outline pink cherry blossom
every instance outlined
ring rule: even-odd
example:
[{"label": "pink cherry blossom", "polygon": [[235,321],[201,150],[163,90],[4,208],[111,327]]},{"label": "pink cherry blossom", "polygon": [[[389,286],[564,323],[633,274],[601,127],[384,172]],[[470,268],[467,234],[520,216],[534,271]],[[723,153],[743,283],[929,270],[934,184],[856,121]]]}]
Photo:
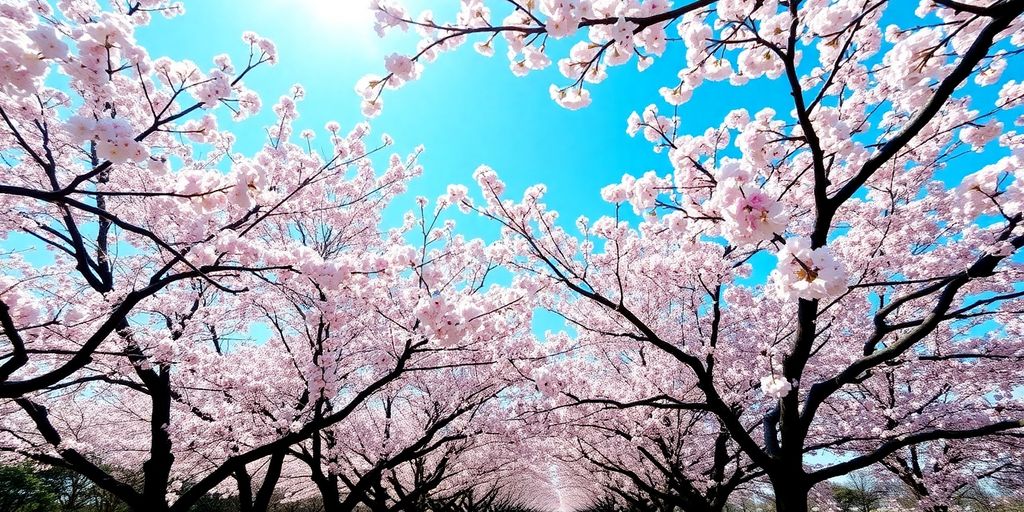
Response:
[{"label": "pink cherry blossom", "polygon": [[772,272],[771,279],[777,294],[784,299],[800,298],[805,299],[820,299],[838,295],[847,290],[848,275],[842,264],[836,261],[828,247],[812,248],[809,239],[801,237],[787,239],[786,244],[777,252],[778,264]]}]

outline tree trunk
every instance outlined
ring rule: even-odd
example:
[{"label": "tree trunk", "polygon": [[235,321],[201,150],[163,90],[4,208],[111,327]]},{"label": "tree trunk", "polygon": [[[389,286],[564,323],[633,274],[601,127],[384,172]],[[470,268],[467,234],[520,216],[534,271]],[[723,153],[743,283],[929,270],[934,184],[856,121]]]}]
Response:
[{"label": "tree trunk", "polygon": [[132,512],[167,512],[171,509],[166,502],[166,498],[157,500],[155,499],[141,502],[138,507],[131,507],[128,509]]},{"label": "tree trunk", "polygon": [[239,512],[252,512],[252,496],[251,477],[244,466],[235,472],[234,476],[237,484],[238,492]]},{"label": "tree trunk", "polygon": [[171,471],[175,459],[172,444],[168,430],[171,420],[171,397],[170,370],[169,365],[161,364],[158,371],[138,369],[135,371],[145,383],[151,398],[150,437],[149,457],[143,464],[143,485],[142,502],[148,504],[142,510],[156,512],[169,510],[167,499]]},{"label": "tree trunk", "polygon": [[725,507],[716,507],[708,503],[708,501],[702,498],[693,499],[685,497],[678,497],[678,498],[667,502],[666,510],[682,510],[688,512],[720,512]]},{"label": "tree trunk", "polygon": [[314,474],[313,479],[320,492],[325,512],[348,512],[349,507],[343,506],[340,494],[336,480],[322,474],[318,475]]},{"label": "tree trunk", "polygon": [[809,487],[795,477],[780,476],[771,478],[775,496],[776,508],[776,512],[808,512],[808,499]]},{"label": "tree trunk", "polygon": [[280,478],[284,459],[285,457],[285,451],[273,453],[270,459],[266,472],[264,476],[264,480],[259,490],[253,498],[252,508],[252,512],[267,512],[270,506],[274,491]]}]

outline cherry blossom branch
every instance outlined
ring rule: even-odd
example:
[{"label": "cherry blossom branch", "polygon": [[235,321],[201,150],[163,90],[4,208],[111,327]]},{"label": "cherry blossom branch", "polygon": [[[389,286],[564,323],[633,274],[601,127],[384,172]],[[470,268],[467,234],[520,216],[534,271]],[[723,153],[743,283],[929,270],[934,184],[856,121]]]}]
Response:
[{"label": "cherry blossom branch", "polygon": [[905,146],[932,120],[960,84],[970,76],[975,66],[985,58],[995,41],[996,36],[1010,25],[1020,14],[1024,13],[1024,2],[1014,0],[1003,4],[998,16],[978,33],[974,42],[963,55],[958,63],[953,69],[937,86],[931,98],[917,113],[901,132],[886,142],[863,166],[858,173],[840,188],[831,198],[829,207],[820,212],[816,224],[816,229],[828,229],[838,207],[851,198],[866,181]]},{"label": "cherry blossom branch", "polygon": [[126,294],[105,320],[82,345],[80,350],[65,362],[43,374],[16,381],[4,380],[0,382],[0,398],[15,398],[56,384],[92,362],[94,351],[109,335],[122,326],[137,304],[175,282],[195,278],[209,273],[241,271],[246,272],[278,269],[283,270],[290,267],[275,267],[255,268],[239,266],[209,266],[168,276],[139,290],[134,290]]},{"label": "cherry blossom branch", "polygon": [[870,453],[820,469],[809,474],[809,478],[815,483],[824,481],[868,466],[878,462],[902,448],[930,441],[945,439],[968,439],[990,435],[1016,429],[1024,428],[1024,419],[998,422],[971,429],[938,429],[909,435],[905,435],[886,442]]}]

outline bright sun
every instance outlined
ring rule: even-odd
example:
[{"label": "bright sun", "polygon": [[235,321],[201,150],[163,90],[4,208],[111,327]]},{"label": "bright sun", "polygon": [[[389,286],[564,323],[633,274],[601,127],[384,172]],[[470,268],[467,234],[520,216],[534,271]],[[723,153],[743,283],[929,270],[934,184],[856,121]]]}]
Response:
[{"label": "bright sun", "polygon": [[372,26],[374,17],[370,7],[370,0],[299,0],[303,7],[307,8],[318,28],[329,30],[333,28],[355,33],[347,34],[361,39],[367,34],[372,33]]}]

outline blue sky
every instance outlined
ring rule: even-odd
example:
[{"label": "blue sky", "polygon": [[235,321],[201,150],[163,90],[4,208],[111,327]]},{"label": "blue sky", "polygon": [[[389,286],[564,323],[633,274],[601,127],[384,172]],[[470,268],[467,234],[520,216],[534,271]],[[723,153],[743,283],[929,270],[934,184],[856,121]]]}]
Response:
[{"label": "blue sky", "polygon": [[[656,154],[642,137],[630,138],[625,132],[627,115],[655,102],[664,113],[672,111],[657,92],[661,86],[677,84],[676,74],[684,61],[682,44],[676,43],[644,73],[637,72],[635,60],[610,70],[607,81],[590,87],[594,104],[578,112],[560,108],[549,97],[548,84],[566,84],[555,65],[521,79],[511,75],[501,42],[493,58],[482,57],[467,44],[426,65],[421,78],[396,91],[386,91],[383,115],[371,121],[376,136],[388,132],[396,141],[394,149],[403,155],[422,143],[424,175],[413,182],[408,193],[386,210],[384,228],[400,224],[403,212],[413,209],[414,196],[438,197],[450,183],[466,183],[477,197],[471,174],[481,163],[495,168],[516,198],[526,186],[541,182],[548,186],[547,201],[567,226],[580,214],[593,218],[614,213],[613,207],[600,199],[600,188],[620,180],[624,173],[639,175],[653,168],[661,176],[671,171],[666,153]],[[319,144],[327,144],[322,128],[327,121],[336,120],[346,129],[363,119],[353,85],[365,74],[383,74],[383,57],[394,52],[409,54],[416,48],[417,35],[394,32],[382,40],[374,32],[366,0],[278,0],[220,1],[186,1],[186,14],[170,21],[159,17],[137,34],[152,55],[192,60],[202,68],[211,68],[214,54],[229,53],[239,63],[247,51],[239,36],[248,29],[274,40],[279,50],[279,65],[257,69],[246,84],[264,96],[264,113],[231,127],[239,136],[238,150],[252,154],[266,141],[264,128],[274,121],[269,106],[298,82],[306,88],[297,128],[317,129]],[[752,113],[771,105],[786,120],[793,106],[784,80],[759,79],[737,89],[726,82],[703,84],[680,110],[681,134],[703,132],[708,126],[717,126],[728,111],[744,106]],[[991,154],[966,156],[938,176],[953,186],[961,177],[998,158]],[[438,20],[453,20],[459,3],[455,0],[402,0],[413,14],[430,7]],[[455,216],[462,234],[494,239],[497,225],[477,216]],[[913,5],[897,3],[890,6],[882,22],[909,27],[922,22],[913,16]],[[775,264],[775,256],[764,251],[751,260],[754,270],[745,283],[763,283]],[[972,108],[988,111],[998,89],[998,85],[981,92]],[[572,41],[549,41],[553,61],[564,56]],[[538,334],[562,323],[546,317],[536,325]],[[1022,71],[1011,63],[1002,79],[1024,79]],[[817,59],[807,53],[803,65],[812,67]],[[971,83],[964,88],[974,95],[981,89]],[[1002,115],[1008,129],[1012,129],[1012,115]]]},{"label": "blue sky", "polygon": [[[492,166],[509,186],[509,195],[517,198],[527,186],[542,182],[548,186],[547,202],[569,227],[580,214],[594,218],[614,214],[614,207],[600,199],[600,188],[620,181],[623,174],[640,175],[651,169],[663,176],[671,171],[666,153],[656,154],[642,136],[632,139],[625,133],[627,116],[655,102],[665,115],[672,107],[662,102],[658,88],[677,83],[677,72],[684,62],[684,48],[676,43],[644,73],[637,72],[635,60],[611,70],[606,81],[590,88],[595,102],[589,108],[571,112],[553,103],[548,90],[550,83],[566,84],[555,65],[520,79],[511,74],[501,43],[493,58],[482,57],[468,44],[426,65],[420,79],[397,90],[386,90],[383,114],[370,121],[376,136],[388,132],[395,140],[394,149],[403,155],[422,143],[426,149],[420,158],[425,173],[411,184],[409,191],[386,210],[384,228],[400,224],[403,213],[414,208],[414,198],[420,194],[432,199],[445,193],[448,183],[466,183],[474,196],[479,197],[471,175],[480,164]],[[392,32],[383,40],[373,32],[371,11],[361,6],[366,0],[251,0],[243,10],[241,2],[207,1],[185,2],[186,14],[169,21],[159,17],[136,34],[154,59],[159,56],[192,60],[204,69],[211,68],[214,55],[227,52],[240,65],[248,50],[239,38],[248,29],[273,40],[279,51],[279,64],[254,70],[245,83],[264,97],[263,113],[240,123],[221,122],[239,135],[236,149],[250,155],[266,141],[264,128],[275,121],[269,106],[298,82],[306,88],[296,132],[307,127],[318,131],[317,142],[326,143],[324,123],[336,119],[344,130],[363,119],[354,85],[365,74],[383,74],[384,57],[394,52],[409,54],[416,48],[417,35]],[[708,126],[717,126],[729,111],[742,105],[755,111],[768,105],[766,97],[779,101],[777,111],[788,112],[790,106],[784,83],[761,80],[745,89],[710,83],[696,90],[691,101],[680,109],[682,132],[702,133]],[[499,231],[496,223],[473,215],[456,215],[460,233],[492,240]],[[414,14],[431,7],[439,21],[453,19],[459,3],[455,0],[410,0],[401,2]],[[558,316],[538,310],[534,329],[537,334],[567,328]],[[776,260],[765,252],[752,261],[758,269],[749,281],[763,282]],[[550,41],[553,62],[566,54],[572,41]],[[500,272],[497,282],[510,277]]]},{"label": "blue sky", "polygon": [[[671,171],[665,154],[655,154],[642,136],[632,140],[625,134],[626,116],[655,102],[663,112],[672,112],[657,92],[660,86],[676,84],[676,74],[683,62],[683,47],[676,43],[645,72],[638,73],[634,61],[610,70],[607,81],[592,87],[593,106],[576,112],[559,108],[549,97],[548,84],[566,84],[554,66],[520,79],[511,75],[501,44],[493,58],[481,57],[467,45],[427,65],[420,79],[396,91],[386,91],[384,114],[371,122],[376,136],[386,132],[396,138],[395,150],[403,154],[423,143],[424,176],[413,183],[409,194],[387,210],[389,223],[397,223],[416,195],[439,196],[450,182],[472,184],[471,174],[482,163],[496,169],[515,195],[534,182],[548,185],[548,202],[567,222],[584,213],[592,218],[612,212],[612,207],[600,201],[599,190],[627,173],[638,175],[652,169],[663,175]],[[394,52],[409,54],[415,49],[416,35],[393,32],[385,39],[378,38],[372,28],[372,13],[364,7],[366,0],[282,0],[214,1],[186,1],[186,14],[169,21],[159,17],[137,34],[152,55],[192,60],[204,68],[212,67],[212,56],[226,52],[239,61],[247,51],[239,37],[244,30],[253,30],[276,41],[281,63],[256,70],[246,83],[265,97],[263,114],[231,127],[239,136],[238,150],[252,154],[266,141],[264,127],[273,122],[269,106],[297,82],[307,89],[297,127],[318,129],[320,144],[327,143],[321,127],[330,119],[349,127],[363,119],[353,86],[363,75],[383,72],[383,57]],[[717,126],[728,111],[742,106],[753,112],[770,105],[785,119],[792,107],[784,81],[759,79],[740,89],[724,83],[705,83],[679,111],[682,120],[680,133],[699,133],[709,126]],[[430,7],[438,20],[452,20],[459,2],[453,0],[403,0],[411,13]],[[970,157],[941,177],[953,184],[991,159]],[[890,6],[883,24],[897,22],[904,27],[916,22],[910,4]],[[460,225],[471,234],[487,234],[479,219],[459,218]],[[990,86],[973,107],[988,110],[998,88]],[[563,56],[572,41],[551,41],[553,61]],[[1024,79],[1024,74],[1011,64],[1002,79]],[[806,54],[803,63],[813,65],[814,58]]]},{"label": "blue sky", "polygon": [[[626,117],[654,102],[663,105],[657,88],[677,82],[675,76],[684,59],[678,44],[644,73],[636,72],[635,61],[611,70],[609,80],[592,88],[595,104],[578,112],[559,108],[549,97],[548,84],[565,82],[554,66],[520,79],[511,74],[502,49],[492,58],[481,57],[467,45],[426,66],[422,78],[386,95],[383,115],[371,121],[375,134],[388,133],[396,139],[395,150],[403,153],[423,143],[424,176],[414,182],[408,195],[389,210],[389,219],[396,222],[403,211],[411,208],[415,194],[433,198],[443,193],[449,183],[466,183],[473,189],[471,174],[482,163],[495,168],[516,195],[528,185],[543,181],[549,188],[548,202],[570,221],[582,213],[592,217],[612,213],[612,207],[600,200],[599,191],[605,185],[619,181],[625,172],[638,175],[652,169],[664,176],[670,169],[666,155],[653,153],[648,142],[626,136]],[[246,49],[238,37],[247,29],[276,41],[281,59],[276,67],[258,69],[246,83],[262,94],[265,108],[299,82],[307,89],[297,127],[318,129],[321,143],[325,140],[321,127],[330,119],[349,127],[362,119],[353,85],[365,74],[383,72],[383,57],[393,52],[410,53],[415,47],[415,36],[394,33],[382,41],[372,30],[372,19],[358,5],[364,0],[253,0],[245,10],[239,2],[204,1],[186,3],[186,14],[171,21],[157,19],[137,35],[153,55],[192,60],[202,67],[210,67],[213,55],[226,52],[241,60]],[[743,103],[756,109],[764,105],[765,89],[777,89],[782,83],[765,83],[737,90],[722,83],[700,88],[682,111],[683,131],[702,132],[708,126],[716,126],[727,112]],[[264,129],[272,115],[267,107],[263,114],[235,126],[241,151],[252,153],[265,141]],[[433,5],[438,19],[453,19],[457,1],[407,1],[412,12],[425,5]],[[474,232],[481,227],[476,219],[460,218],[458,223]]]},{"label": "blue sky", "polygon": [[[465,183],[477,197],[471,174],[481,163],[493,167],[509,185],[509,195],[516,198],[525,187],[542,182],[548,186],[547,201],[569,228],[579,214],[593,218],[614,213],[614,207],[601,200],[599,190],[627,174],[640,175],[651,169],[663,176],[671,171],[666,153],[656,154],[644,137],[630,138],[625,132],[627,115],[655,102],[664,115],[672,111],[657,92],[661,86],[674,85],[684,60],[682,44],[676,43],[645,72],[637,72],[635,60],[610,70],[608,80],[591,86],[593,105],[577,112],[560,108],[549,98],[548,85],[567,83],[554,66],[519,79],[511,74],[501,43],[494,57],[486,58],[473,51],[469,44],[426,65],[421,78],[398,90],[386,90],[384,114],[371,121],[375,137],[388,132],[396,141],[393,149],[404,156],[422,143],[426,149],[419,159],[425,174],[412,182],[409,191],[386,210],[384,229],[399,225],[404,212],[415,209],[414,198],[420,194],[432,199],[445,193],[448,183]],[[264,97],[262,114],[238,123],[227,120],[228,111],[221,107],[222,126],[238,134],[237,150],[252,155],[267,141],[265,128],[275,122],[270,106],[298,82],[306,88],[296,132],[307,127],[318,131],[314,144],[327,144],[323,124],[334,119],[346,129],[363,120],[354,86],[364,74],[382,74],[384,56],[395,52],[409,54],[416,48],[417,35],[395,31],[383,40],[374,33],[372,15],[364,0],[194,0],[185,2],[186,13],[169,21],[159,16],[135,34],[154,59],[161,56],[190,60],[209,70],[214,56],[226,52],[240,65],[248,52],[240,34],[249,29],[276,41],[280,64],[260,67],[247,77],[246,84]],[[730,110],[743,107],[752,113],[770,105],[786,120],[793,106],[784,80],[761,79],[740,87],[706,81],[678,111],[681,121],[680,134],[702,133],[707,127],[717,126]],[[1006,154],[992,142],[983,154],[967,154],[937,177],[954,187],[962,177]],[[493,240],[498,231],[495,223],[473,215],[455,215],[461,234]],[[432,7],[437,20],[453,20],[458,0],[402,0],[413,14]],[[752,259],[753,273],[744,283],[761,284],[775,264],[775,256],[763,251]],[[904,27],[920,24],[908,4],[893,4],[883,19],[883,25],[894,22]],[[982,89],[969,82],[961,92],[975,95],[973,109],[989,111],[999,86]],[[565,55],[573,40],[549,40],[553,61]],[[1001,80],[1024,80],[1024,68],[1010,63]],[[34,239],[13,234],[7,241],[12,246],[38,248]],[[1012,129],[1016,111],[999,114],[1007,129]],[[51,260],[46,254],[29,252],[41,264]],[[813,66],[816,59],[805,54],[804,66]],[[55,74],[53,84],[59,87],[63,77]]]}]

